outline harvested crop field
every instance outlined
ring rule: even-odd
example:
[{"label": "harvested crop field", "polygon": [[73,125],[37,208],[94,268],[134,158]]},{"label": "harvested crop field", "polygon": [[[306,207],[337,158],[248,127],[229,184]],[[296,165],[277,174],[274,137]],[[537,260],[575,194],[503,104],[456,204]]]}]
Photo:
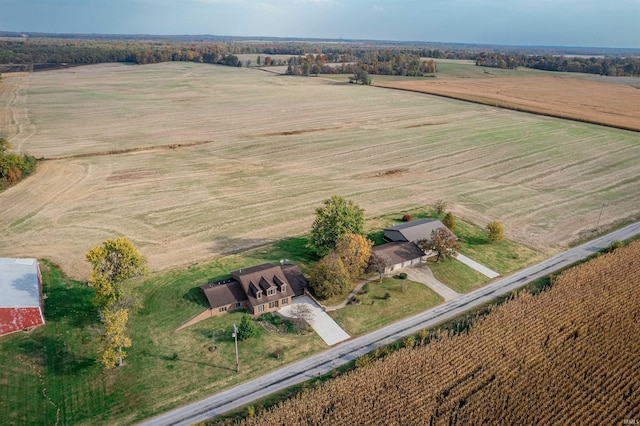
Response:
[{"label": "harvested crop field", "polygon": [[114,236],[126,235],[147,255],[154,270],[178,266],[308,232],[315,208],[333,193],[354,199],[372,217],[427,205],[445,198],[454,213],[482,226],[492,219],[505,222],[508,238],[552,253],[595,227],[602,202],[607,202],[599,225],[607,225],[638,216],[640,185],[640,138],[637,133],[506,110],[415,93],[337,83],[325,79],[281,76],[250,69],[187,63],[168,63],[140,66],[111,64],[40,73],[0,81],[5,119],[1,129],[17,149],[47,159],[33,176],[0,194],[0,252],[5,256],[29,256],[49,258],[74,277],[87,277],[84,255],[90,247]]},{"label": "harvested crop field", "polygon": [[564,78],[548,76],[536,76],[534,77],[508,77],[406,81],[374,83],[378,86],[394,88],[444,96],[489,105],[571,119],[633,130],[640,131],[640,90],[629,85],[615,84],[571,78]]}]

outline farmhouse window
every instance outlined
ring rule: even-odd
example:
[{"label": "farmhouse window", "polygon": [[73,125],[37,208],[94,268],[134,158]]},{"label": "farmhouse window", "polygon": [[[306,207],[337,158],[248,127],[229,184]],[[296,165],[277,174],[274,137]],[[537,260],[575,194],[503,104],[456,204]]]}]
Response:
[{"label": "farmhouse window", "polygon": [[258,308],[258,312],[264,312],[265,308],[264,307],[264,303],[263,305],[259,305]]},{"label": "farmhouse window", "polygon": [[242,302],[236,302],[235,307],[235,308],[239,308],[242,307]]},{"label": "farmhouse window", "polygon": [[276,308],[280,305],[278,305],[278,301],[272,301],[274,302],[269,302],[269,306],[270,310],[272,308]]},{"label": "farmhouse window", "polygon": [[281,300],[281,305],[283,305],[283,306],[288,304],[288,298],[284,298],[282,299]]},{"label": "farmhouse window", "polygon": [[226,307],[221,307],[219,308],[219,312],[225,312],[227,311],[227,307],[225,306]]}]

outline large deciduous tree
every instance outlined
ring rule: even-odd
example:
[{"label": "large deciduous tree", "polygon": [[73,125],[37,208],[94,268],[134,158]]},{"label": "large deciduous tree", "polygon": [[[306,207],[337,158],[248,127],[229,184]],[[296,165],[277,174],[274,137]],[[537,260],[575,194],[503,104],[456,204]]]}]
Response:
[{"label": "large deciduous tree", "polygon": [[321,299],[325,299],[337,295],[346,293],[350,287],[349,275],[340,258],[336,253],[331,252],[320,260],[316,265],[310,277],[310,286],[316,296]]},{"label": "large deciduous tree", "polygon": [[124,300],[127,292],[123,285],[126,280],[138,276],[144,275],[147,271],[146,258],[140,254],[136,247],[125,237],[106,240],[103,244],[92,248],[86,255],[86,259],[92,266],[91,276],[89,281],[96,291],[94,302],[98,307],[105,307]]},{"label": "large deciduous tree", "polygon": [[352,280],[357,279],[366,269],[371,253],[373,242],[361,235],[357,234],[344,234],[338,238],[335,247],[335,252],[340,258],[349,275]]},{"label": "large deciduous tree", "polygon": [[309,245],[319,256],[324,256],[334,249],[337,240],[344,234],[363,234],[364,230],[363,226],[364,222],[364,210],[352,201],[340,196],[335,195],[323,202],[323,206],[316,209],[316,217],[312,227]]},{"label": "large deciduous tree", "polygon": [[487,224],[486,228],[489,234],[489,239],[492,243],[496,241],[503,240],[504,238],[504,230],[505,232],[504,225],[500,222],[496,221],[492,221]]},{"label": "large deciduous tree", "polygon": [[445,228],[440,227],[432,231],[431,235],[431,239],[423,239],[416,241],[417,245],[426,252],[431,251],[435,251],[437,254],[437,258],[436,262],[438,262],[442,259],[448,259],[455,256],[460,248],[460,245],[452,232]]},{"label": "large deciduous tree", "polygon": [[100,337],[99,360],[107,368],[122,365],[122,360],[127,354],[121,349],[131,347],[131,341],[125,334],[126,326],[129,316],[129,309],[134,305],[133,298],[124,286],[126,280],[146,274],[146,260],[126,237],[106,240],[102,245],[93,247],[86,255],[86,260],[93,266],[89,282],[94,288],[96,294],[93,301],[100,311],[102,326],[102,333]]}]

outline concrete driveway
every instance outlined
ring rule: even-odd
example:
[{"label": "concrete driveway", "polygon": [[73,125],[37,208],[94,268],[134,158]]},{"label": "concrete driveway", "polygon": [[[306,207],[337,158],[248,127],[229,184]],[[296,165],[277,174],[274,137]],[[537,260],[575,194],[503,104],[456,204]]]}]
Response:
[{"label": "concrete driveway", "polygon": [[445,301],[449,301],[461,296],[461,294],[453,290],[435,278],[430,268],[426,264],[420,263],[421,264],[401,269],[406,273],[409,280],[420,283],[425,285],[443,297]]},{"label": "concrete driveway", "polygon": [[291,312],[293,306],[297,304],[304,304],[308,305],[313,315],[312,319],[309,322],[314,331],[330,346],[334,345],[350,338],[350,337],[341,327],[308,296],[300,296],[292,299],[292,304],[283,307],[277,312],[285,316],[290,318],[292,317]]}]

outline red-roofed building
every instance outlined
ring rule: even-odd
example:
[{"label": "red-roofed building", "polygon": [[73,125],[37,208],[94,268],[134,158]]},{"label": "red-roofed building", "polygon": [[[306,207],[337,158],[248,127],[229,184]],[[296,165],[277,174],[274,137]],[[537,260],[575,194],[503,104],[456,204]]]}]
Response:
[{"label": "red-roofed building", "polygon": [[24,259],[0,258],[0,336],[18,331],[32,328],[45,323],[43,312],[42,289],[42,279],[37,259],[28,258]]}]

